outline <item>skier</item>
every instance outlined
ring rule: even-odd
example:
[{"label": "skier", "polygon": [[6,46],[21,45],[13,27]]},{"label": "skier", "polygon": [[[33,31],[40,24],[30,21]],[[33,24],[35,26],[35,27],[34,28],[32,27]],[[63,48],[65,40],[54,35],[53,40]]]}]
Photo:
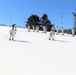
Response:
[{"label": "skier", "polygon": [[36,32],[39,32],[39,26],[36,27]]},{"label": "skier", "polygon": [[10,35],[9,40],[11,40],[11,37],[14,42],[14,34],[16,34],[15,29],[14,31],[14,27],[9,31]]},{"label": "skier", "polygon": [[62,30],[62,35],[64,35],[64,28],[62,26],[61,32]]},{"label": "skier", "polygon": [[72,30],[72,35],[74,38],[74,31],[75,33],[74,28],[72,28],[71,32]]},{"label": "skier", "polygon": [[45,30],[44,28],[45,33],[47,33],[47,29],[45,25]]},{"label": "skier", "polygon": [[47,31],[47,30],[46,26],[43,26],[43,32],[41,33],[46,33]]},{"label": "skier", "polygon": [[49,39],[50,41],[52,37],[52,40],[54,40],[55,33],[54,28],[55,27],[52,27],[50,32]]},{"label": "skier", "polygon": [[43,25],[43,32],[41,33],[45,33],[44,32],[45,27]]},{"label": "skier", "polygon": [[28,32],[30,32],[30,25],[28,25]]},{"label": "skier", "polygon": [[35,32],[35,26],[33,24],[33,32]]},{"label": "skier", "polygon": [[56,33],[58,36],[59,33],[59,29],[57,25]]}]

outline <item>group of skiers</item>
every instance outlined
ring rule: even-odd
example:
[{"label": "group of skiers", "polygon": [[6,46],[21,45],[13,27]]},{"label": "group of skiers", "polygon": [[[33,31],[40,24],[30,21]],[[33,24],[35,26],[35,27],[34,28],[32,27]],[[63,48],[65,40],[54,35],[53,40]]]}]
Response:
[{"label": "group of skiers", "polygon": [[[49,36],[49,40],[56,40],[54,39],[55,33],[55,31],[57,36],[59,34],[59,30],[58,25],[56,29],[55,28],[54,26],[53,26],[50,31]],[[14,34],[16,34],[15,30],[16,31],[17,31],[16,24],[14,24],[13,23],[12,28],[9,32],[10,32],[10,35],[9,40],[13,40],[14,42]],[[47,30],[45,26],[43,26],[43,33],[46,33]],[[73,27],[71,31],[72,33],[73,38],[74,36],[74,34],[75,32]],[[62,35],[64,35],[64,28],[62,26],[61,33],[62,31]],[[39,32],[39,27],[37,25],[36,30],[36,32]],[[28,24],[28,32],[30,32],[30,26]],[[34,25],[33,27],[33,33],[35,30]]]},{"label": "group of skiers", "polygon": [[[39,26],[36,27],[36,33],[37,32],[39,32]],[[28,25],[28,32],[30,32],[30,25]],[[32,25],[33,31],[34,33],[35,31],[35,27],[33,26]]]},{"label": "group of skiers", "polygon": [[[56,40],[54,38],[55,34],[55,30],[57,35],[59,34],[59,29],[57,25],[56,31],[54,27],[52,27],[50,33],[49,40]],[[73,28],[71,30],[73,38],[75,35],[75,29]],[[62,34],[63,36],[64,34],[64,30],[63,26],[61,30]]]}]

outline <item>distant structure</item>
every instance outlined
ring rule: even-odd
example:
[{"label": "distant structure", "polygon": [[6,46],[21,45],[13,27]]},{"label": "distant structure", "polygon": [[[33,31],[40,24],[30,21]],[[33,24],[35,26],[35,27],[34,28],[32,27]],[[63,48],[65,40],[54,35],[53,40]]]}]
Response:
[{"label": "distant structure", "polygon": [[62,20],[63,16],[61,12],[61,24],[63,24]]},{"label": "distant structure", "polygon": [[73,11],[74,21],[74,28],[76,31],[76,8],[74,13]]},{"label": "distant structure", "polygon": [[10,16],[10,27],[12,24],[12,16]]}]

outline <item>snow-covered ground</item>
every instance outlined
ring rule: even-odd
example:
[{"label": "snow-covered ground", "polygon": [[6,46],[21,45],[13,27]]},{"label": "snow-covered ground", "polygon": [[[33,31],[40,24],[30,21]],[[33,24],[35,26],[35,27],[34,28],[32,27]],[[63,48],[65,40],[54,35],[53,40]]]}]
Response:
[{"label": "snow-covered ground", "polygon": [[55,35],[55,39],[57,40],[53,41],[49,41],[48,39],[49,35],[49,32],[45,33],[42,33],[40,30],[38,33],[31,30],[31,32],[28,32],[27,29],[25,29],[17,28],[16,34],[15,36],[15,40],[14,42],[12,41],[7,40],[9,39],[9,31],[11,28],[12,27],[8,27],[0,26],[0,75],[76,75],[76,36],[74,37],[71,36],[73,35],[65,34],[63,37],[61,34],[57,35]]}]

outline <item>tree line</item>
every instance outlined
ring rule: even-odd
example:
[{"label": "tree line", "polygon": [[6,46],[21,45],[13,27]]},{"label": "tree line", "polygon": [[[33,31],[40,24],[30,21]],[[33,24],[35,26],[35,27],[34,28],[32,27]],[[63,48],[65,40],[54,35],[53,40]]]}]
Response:
[{"label": "tree line", "polygon": [[40,17],[37,15],[32,14],[28,19],[27,17],[26,27],[28,27],[28,24],[32,30],[33,25],[35,27],[37,27],[38,26],[40,31],[41,29],[42,31],[43,27],[44,25],[47,29],[47,31],[51,31],[49,30],[51,29],[53,25],[49,19],[48,20],[48,15],[47,14],[43,14],[42,17]]}]

